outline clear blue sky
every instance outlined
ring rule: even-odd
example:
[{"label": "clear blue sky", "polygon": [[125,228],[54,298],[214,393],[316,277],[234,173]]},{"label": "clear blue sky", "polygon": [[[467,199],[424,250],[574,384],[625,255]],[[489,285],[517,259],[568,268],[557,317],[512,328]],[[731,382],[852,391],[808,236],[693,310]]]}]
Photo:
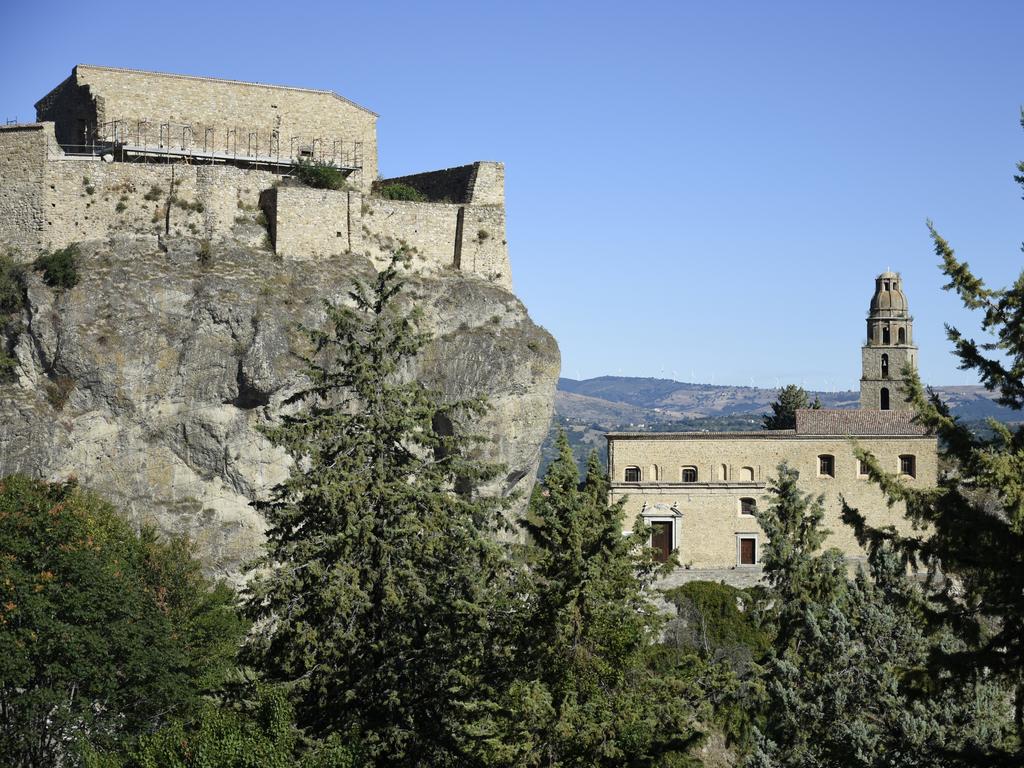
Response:
[{"label": "clear blue sky", "polygon": [[493,158],[506,162],[509,238],[515,287],[535,318],[558,338],[565,376],[649,375],[718,383],[770,385],[795,381],[816,388],[855,388],[872,277],[888,267],[902,271],[914,316],[923,376],[932,383],[968,383],[948,353],[942,323],[972,327],[953,296],[943,291],[924,223],[929,216],[979,273],[1000,285],[1020,272],[1023,204],[1011,173],[1024,148],[1019,109],[1024,100],[1024,2],[818,2],[330,3],[106,2],[99,4],[0,0],[0,118],[32,118],[32,104],[81,62],[333,89],[379,113],[380,169],[387,176]]}]

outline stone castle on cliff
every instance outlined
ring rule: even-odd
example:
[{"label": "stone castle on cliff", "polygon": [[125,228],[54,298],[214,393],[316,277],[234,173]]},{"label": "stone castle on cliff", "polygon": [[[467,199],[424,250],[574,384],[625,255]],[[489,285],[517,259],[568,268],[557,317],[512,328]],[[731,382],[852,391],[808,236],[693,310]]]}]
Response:
[{"label": "stone castle on cliff", "polygon": [[[329,91],[79,64],[69,77],[36,102],[37,123],[0,126],[0,244],[30,251],[131,232],[155,235],[190,235],[214,241],[228,239],[246,217],[259,221],[274,252],[283,259],[315,260],[343,253],[365,254],[380,266],[399,245],[412,251],[414,267],[425,272],[452,268],[511,289],[511,274],[505,237],[504,170],[502,163],[483,162],[392,179],[377,179],[376,113]],[[315,189],[288,182],[293,168],[301,162],[327,163],[347,176],[346,190]],[[423,201],[392,200],[373,193],[376,188],[400,182],[418,191]]]}]

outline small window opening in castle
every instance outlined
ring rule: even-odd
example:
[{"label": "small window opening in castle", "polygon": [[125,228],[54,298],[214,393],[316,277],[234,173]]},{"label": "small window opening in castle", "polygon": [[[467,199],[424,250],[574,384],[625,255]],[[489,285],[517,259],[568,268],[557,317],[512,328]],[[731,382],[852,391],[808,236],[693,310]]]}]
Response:
[{"label": "small window opening in castle", "polygon": [[899,459],[900,463],[900,474],[911,477],[916,477],[916,460],[914,455],[900,455]]},{"label": "small window opening in castle", "polygon": [[740,514],[752,516],[756,514],[757,508],[756,500],[752,498],[740,498]]},{"label": "small window opening in castle", "polygon": [[625,482],[641,482],[641,472],[639,467],[625,467]]},{"label": "small window opening in castle", "polygon": [[858,477],[867,477],[869,473],[867,464],[863,459],[858,459]]},{"label": "small window opening in castle", "polygon": [[835,463],[833,455],[825,454],[818,456],[819,466],[819,476],[835,477]]},{"label": "small window opening in castle", "polygon": [[880,392],[880,410],[890,410],[890,393],[888,388],[882,388]]},{"label": "small window opening in castle", "polygon": [[696,483],[698,478],[697,468],[692,466],[682,467],[681,479],[683,483]]}]

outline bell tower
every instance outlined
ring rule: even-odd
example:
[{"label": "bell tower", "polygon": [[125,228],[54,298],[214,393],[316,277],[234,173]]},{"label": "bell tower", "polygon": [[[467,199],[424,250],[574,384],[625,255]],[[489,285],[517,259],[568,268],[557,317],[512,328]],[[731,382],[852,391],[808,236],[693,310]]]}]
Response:
[{"label": "bell tower", "polygon": [[913,319],[910,315],[906,297],[902,290],[902,279],[898,273],[887,271],[877,277],[867,319],[867,339],[862,349],[862,374],[860,386],[860,409],[909,411],[911,407],[905,400],[902,372],[906,364],[916,369],[918,349],[913,343]]}]

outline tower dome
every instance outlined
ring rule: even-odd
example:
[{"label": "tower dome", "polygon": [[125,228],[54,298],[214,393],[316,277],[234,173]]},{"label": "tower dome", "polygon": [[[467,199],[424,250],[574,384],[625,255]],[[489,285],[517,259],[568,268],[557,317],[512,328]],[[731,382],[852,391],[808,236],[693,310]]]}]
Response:
[{"label": "tower dome", "polygon": [[876,287],[870,303],[869,314],[874,315],[898,316],[905,315],[908,310],[908,305],[906,297],[902,290],[902,281],[899,274],[891,271],[886,271],[875,277]]},{"label": "tower dome", "polygon": [[874,290],[867,319],[867,336],[862,351],[861,408],[875,410],[906,410],[911,407],[905,397],[904,377],[907,367],[916,368],[917,349],[913,342],[913,318],[909,315],[907,299],[902,289],[902,280],[899,274],[888,270],[876,276]]}]

